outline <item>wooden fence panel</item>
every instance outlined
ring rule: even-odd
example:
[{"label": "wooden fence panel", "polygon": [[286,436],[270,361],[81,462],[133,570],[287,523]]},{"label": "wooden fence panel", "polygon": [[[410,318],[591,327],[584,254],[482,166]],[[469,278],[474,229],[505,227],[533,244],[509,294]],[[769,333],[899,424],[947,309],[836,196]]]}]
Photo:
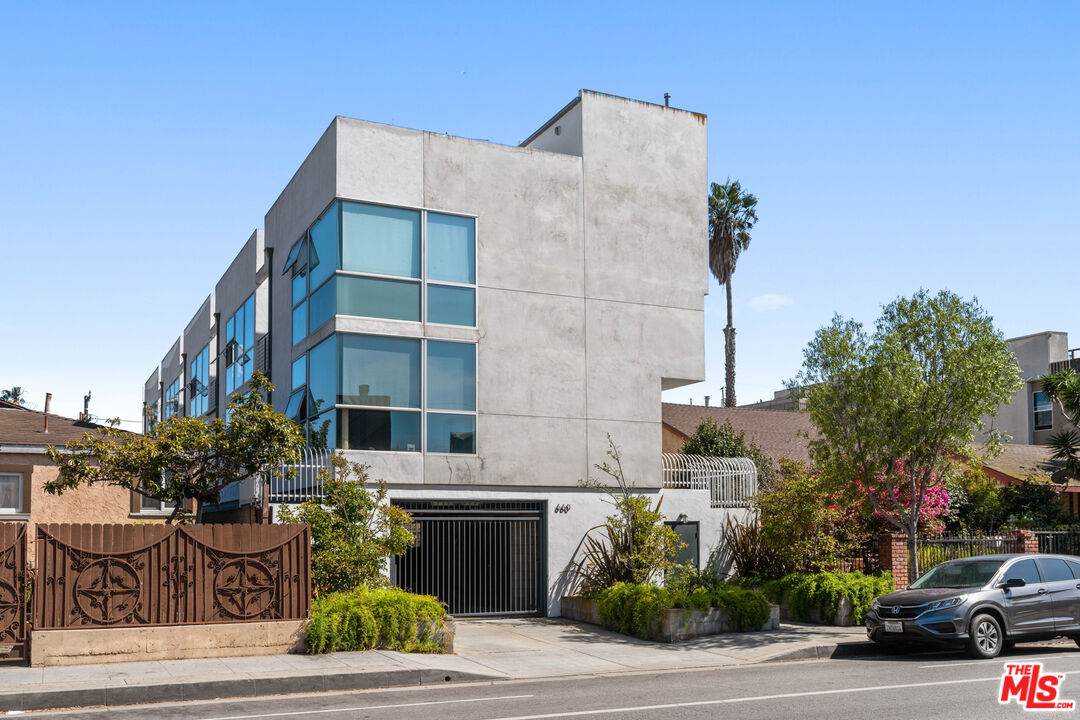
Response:
[{"label": "wooden fence panel", "polygon": [[304,619],[310,610],[310,533],[307,525],[198,525],[194,526],[53,524],[37,526],[37,586],[35,590],[34,615],[36,629],[162,625]]},{"label": "wooden fence panel", "polygon": [[25,656],[25,645],[27,632],[26,593],[27,589],[26,576],[26,525],[22,523],[0,523],[0,645],[18,647],[21,655]]}]

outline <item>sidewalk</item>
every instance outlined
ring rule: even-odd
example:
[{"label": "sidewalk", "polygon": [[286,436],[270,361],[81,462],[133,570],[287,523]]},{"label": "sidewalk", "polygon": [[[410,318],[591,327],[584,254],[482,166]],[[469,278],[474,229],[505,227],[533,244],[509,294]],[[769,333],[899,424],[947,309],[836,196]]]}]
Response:
[{"label": "sidewalk", "polygon": [[830,657],[835,651],[863,652],[866,633],[860,628],[839,628],[785,624],[780,631],[761,633],[730,633],[667,646],[623,636],[589,625],[558,619],[494,619],[490,620],[458,620],[454,655],[425,655],[380,651],[337,653],[330,655],[284,655],[212,659],[199,659],[40,668],[0,667],[0,711],[96,706],[425,685],[481,680],[520,679],[571,675],[738,665],[779,660]]}]

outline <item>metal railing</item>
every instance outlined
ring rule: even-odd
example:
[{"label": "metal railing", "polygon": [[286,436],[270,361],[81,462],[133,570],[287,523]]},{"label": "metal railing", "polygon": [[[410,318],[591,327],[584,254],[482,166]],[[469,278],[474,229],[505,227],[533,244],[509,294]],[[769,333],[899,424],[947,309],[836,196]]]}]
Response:
[{"label": "metal railing", "polygon": [[752,499],[757,493],[757,468],[749,458],[727,458],[669,453],[662,453],[663,488],[680,489],[708,489],[710,493],[710,506],[714,508],[726,508],[749,507]]},{"label": "metal railing", "polygon": [[987,537],[965,536],[939,536],[919,538],[917,548],[920,570],[924,572],[939,564],[951,560],[984,555],[1020,552],[1017,539],[1011,536],[991,536]]},{"label": "metal railing", "polygon": [[267,473],[270,487],[269,497],[270,503],[298,503],[323,497],[323,473],[331,468],[332,450],[319,450],[305,447],[301,452],[301,458],[297,463],[280,465]]},{"label": "metal railing", "polygon": [[1080,556],[1080,530],[1037,530],[1033,531],[1038,541],[1039,552],[1046,553]]}]

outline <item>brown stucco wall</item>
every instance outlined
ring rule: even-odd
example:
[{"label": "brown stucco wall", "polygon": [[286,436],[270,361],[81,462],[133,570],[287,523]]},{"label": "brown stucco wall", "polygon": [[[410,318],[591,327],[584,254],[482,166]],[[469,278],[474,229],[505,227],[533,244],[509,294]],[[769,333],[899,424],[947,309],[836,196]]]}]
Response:
[{"label": "brown stucco wall", "polygon": [[127,490],[116,486],[102,484],[82,487],[57,495],[48,494],[44,488],[46,482],[57,477],[59,470],[46,456],[39,454],[2,453],[0,457],[0,472],[18,472],[23,474],[24,506],[24,514],[10,518],[0,517],[0,521],[29,522],[27,557],[32,566],[36,563],[33,545],[35,535],[34,528],[37,524],[60,523],[92,523],[163,522],[164,518],[132,514],[131,493]]},{"label": "brown stucco wall", "polygon": [[668,426],[662,424],[662,453],[677,453],[681,452],[685,440],[682,434],[672,429]]}]

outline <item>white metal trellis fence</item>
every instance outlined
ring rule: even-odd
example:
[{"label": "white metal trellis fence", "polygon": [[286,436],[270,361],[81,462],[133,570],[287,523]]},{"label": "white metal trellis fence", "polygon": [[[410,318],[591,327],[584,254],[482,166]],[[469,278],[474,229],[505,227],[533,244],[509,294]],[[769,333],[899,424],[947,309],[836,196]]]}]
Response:
[{"label": "white metal trellis fence", "polygon": [[749,507],[752,499],[757,494],[757,469],[750,458],[729,458],[689,455],[678,453],[663,453],[663,487],[675,489],[708,489],[710,493],[710,506],[716,508],[728,508]]}]

